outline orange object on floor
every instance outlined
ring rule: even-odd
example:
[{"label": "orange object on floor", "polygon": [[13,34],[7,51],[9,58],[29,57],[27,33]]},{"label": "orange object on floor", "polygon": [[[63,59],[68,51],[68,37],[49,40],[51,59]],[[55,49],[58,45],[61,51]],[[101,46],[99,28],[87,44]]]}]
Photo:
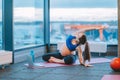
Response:
[{"label": "orange object on floor", "polygon": [[120,71],[120,58],[113,58],[111,62],[110,63],[110,67],[115,71]]}]

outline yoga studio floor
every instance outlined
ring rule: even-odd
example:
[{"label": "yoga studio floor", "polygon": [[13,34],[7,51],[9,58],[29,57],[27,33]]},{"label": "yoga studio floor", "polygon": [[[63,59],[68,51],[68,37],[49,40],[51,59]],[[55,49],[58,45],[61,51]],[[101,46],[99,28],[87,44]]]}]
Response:
[{"label": "yoga studio floor", "polygon": [[[110,68],[109,63],[109,62],[96,63],[92,64],[95,66],[91,67],[85,67],[78,65],[67,66],[55,67],[51,67],[47,68],[45,67],[32,69],[28,68],[24,65],[27,62],[23,62],[21,63],[13,64],[7,67],[3,70],[0,70],[0,80],[120,80],[120,72],[115,72]],[[42,62],[41,58],[40,57],[36,59],[36,62]],[[112,78],[105,78],[108,77],[109,77],[112,76]],[[114,75],[116,75],[115,79],[114,76]],[[105,77],[103,77],[104,75]]]}]

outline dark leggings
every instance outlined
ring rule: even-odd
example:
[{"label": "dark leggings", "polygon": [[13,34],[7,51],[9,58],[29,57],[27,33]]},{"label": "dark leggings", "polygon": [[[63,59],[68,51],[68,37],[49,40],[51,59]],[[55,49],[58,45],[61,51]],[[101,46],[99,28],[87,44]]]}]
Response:
[{"label": "dark leggings", "polygon": [[50,58],[50,57],[54,57],[60,59],[64,59],[65,64],[71,64],[75,63],[76,59],[76,55],[74,55],[62,56],[59,52],[57,53],[52,53],[44,54],[42,57],[43,60],[48,62]]}]

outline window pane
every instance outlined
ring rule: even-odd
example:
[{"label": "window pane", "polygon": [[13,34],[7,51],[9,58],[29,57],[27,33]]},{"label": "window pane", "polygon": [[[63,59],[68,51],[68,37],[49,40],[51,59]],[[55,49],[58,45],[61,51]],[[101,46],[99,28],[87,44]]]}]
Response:
[{"label": "window pane", "polygon": [[[107,44],[114,45],[114,44],[117,45],[118,39],[117,32],[118,34],[118,19],[117,4],[117,0],[84,0],[54,0],[50,0],[50,25],[51,31],[50,29],[51,35],[51,40],[50,38],[51,43],[55,43],[63,41],[65,41],[66,37],[70,34],[76,31],[77,29],[73,28],[75,29],[70,28],[71,25],[76,25],[87,26],[92,25],[90,26],[101,25],[105,25],[110,27],[108,28],[103,31],[104,37],[103,41],[107,43]],[[89,41],[100,41],[99,36],[99,32],[97,30],[94,30],[86,32],[87,37]]]},{"label": "window pane", "polygon": [[43,0],[14,0],[14,43],[15,49],[26,47],[28,47],[36,45],[42,45],[44,43],[43,38],[43,32],[44,34],[43,29]]},{"label": "window pane", "polygon": [[2,0],[0,0],[0,49],[2,49]]},{"label": "window pane", "polygon": [[35,19],[34,23],[35,21],[34,25],[36,28],[35,32],[35,36],[36,44],[44,44],[44,21],[43,23],[44,19],[43,21],[44,18],[43,17],[44,13],[43,15],[44,10],[43,12],[43,5],[44,7],[43,3],[44,5],[44,0],[35,0]]}]

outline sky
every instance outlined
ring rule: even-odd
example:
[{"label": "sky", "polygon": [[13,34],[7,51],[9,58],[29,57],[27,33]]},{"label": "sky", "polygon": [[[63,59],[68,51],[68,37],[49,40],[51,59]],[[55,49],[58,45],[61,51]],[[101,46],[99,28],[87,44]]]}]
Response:
[{"label": "sky", "polygon": [[51,21],[116,21],[118,17],[117,12],[117,8],[70,8],[72,9],[68,8],[67,9],[63,8],[55,8],[57,9],[54,8],[50,10],[50,14],[51,12],[50,17]]},{"label": "sky", "polygon": [[[70,7],[77,8],[79,7],[84,8],[96,8],[94,7],[98,8],[102,7],[100,8],[113,8],[117,7],[117,0],[50,0],[50,7],[53,8],[53,7],[56,8],[72,8]],[[38,7],[42,7],[44,5],[42,4],[44,0],[14,0],[14,4],[16,4],[13,6],[20,7],[20,6],[27,7],[34,7],[34,6]]]},{"label": "sky", "polygon": [[[118,3],[116,2],[119,0],[50,0],[50,7],[53,8],[72,8],[70,7],[75,8],[79,8],[77,7],[82,8],[116,8]],[[43,4],[44,0],[14,0],[14,5],[12,6],[17,7],[43,7]],[[2,0],[0,0],[0,9],[2,6],[1,7]]]},{"label": "sky", "polygon": [[[58,20],[59,22],[59,18],[61,20],[74,20],[72,19],[79,20],[89,20],[90,22],[91,18],[93,20],[116,20],[117,16],[117,9],[116,11],[117,5],[117,0],[49,0],[51,1],[50,3],[50,7],[53,8],[58,8],[60,9],[51,10],[53,11],[51,16],[53,20]],[[43,7],[43,1],[45,0],[23,0],[25,1],[21,0],[14,0],[14,5],[13,5],[15,9],[14,10],[14,14],[15,20],[22,21],[24,21],[26,18],[26,21],[33,20],[34,18],[35,13],[37,14],[37,18],[42,19],[42,16],[41,18],[43,11],[41,10],[37,10],[40,9],[44,9],[42,8],[35,9],[36,12],[34,12],[34,8],[37,7]],[[64,10],[66,8],[78,8],[81,10],[75,10],[75,11],[70,9]],[[77,17],[73,17],[73,14],[77,15],[75,16]],[[2,15],[0,15],[0,19],[2,19]],[[85,8],[92,8],[90,9],[83,9]],[[100,9],[97,8],[102,8],[102,10]],[[106,9],[108,8],[109,8],[111,9]],[[95,8],[97,9],[92,9]],[[61,9],[62,7],[62,11]],[[104,7],[105,9],[103,9]],[[1,14],[1,10],[0,12]],[[23,12],[24,10],[24,14]],[[0,0],[1,1],[3,0]],[[72,13],[73,12],[75,13]]]},{"label": "sky", "polygon": [[[116,21],[118,17],[117,12],[118,14],[117,9],[118,8],[66,8],[68,9],[64,8],[52,8],[50,11],[50,20],[53,21]],[[35,8],[37,9],[33,8],[15,8],[14,13],[14,21],[23,22],[23,21],[25,22],[29,21],[27,22],[35,21],[33,20],[39,21],[43,20],[43,9]]]},{"label": "sky", "polygon": [[99,8],[101,8],[99,7],[104,8],[113,8],[117,7],[117,0],[51,0],[51,7],[65,7],[66,8],[71,7],[75,8],[79,7],[84,8],[96,8],[94,7]]}]

